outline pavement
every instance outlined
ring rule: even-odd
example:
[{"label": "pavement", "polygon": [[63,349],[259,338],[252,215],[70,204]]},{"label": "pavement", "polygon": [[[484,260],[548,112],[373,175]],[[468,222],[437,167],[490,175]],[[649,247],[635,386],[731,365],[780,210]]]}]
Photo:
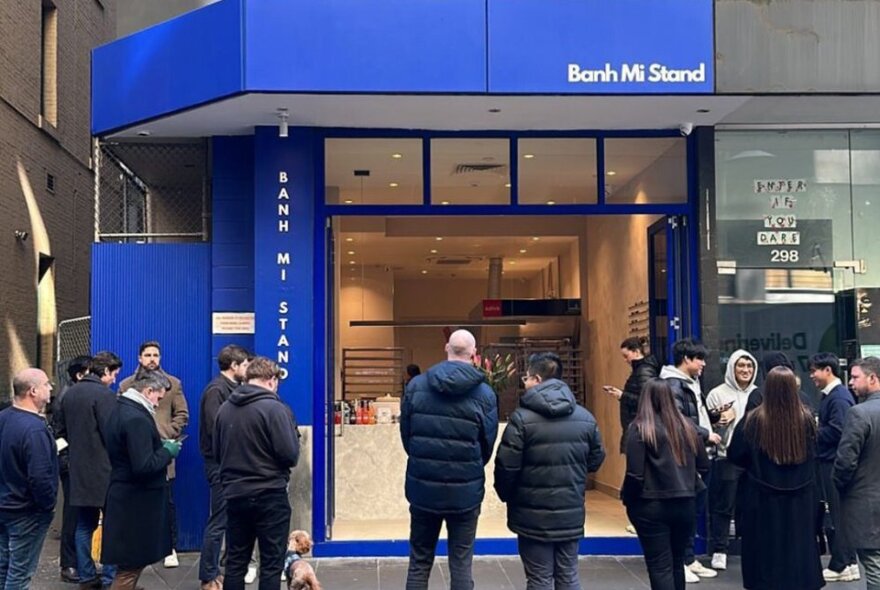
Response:
[{"label": "pavement", "polygon": [[[400,558],[361,558],[355,559],[324,558],[310,560],[325,590],[403,590],[408,562]],[[608,590],[644,590],[650,588],[643,559],[639,557],[585,556],[579,562],[582,586],[587,589]],[[506,557],[476,557],[474,564],[475,590],[512,590],[525,588],[525,580],[519,558]],[[199,553],[184,553],[179,555],[180,567],[167,569],[160,564],[147,568],[138,583],[146,590],[199,590],[198,569]],[[61,582],[59,577],[58,544],[51,530],[41,555],[39,568],[31,586],[32,590],[78,590],[76,585]],[[719,573],[718,577],[687,586],[694,590],[729,590],[742,588],[738,557],[730,556],[728,570]],[[441,590],[449,587],[448,569],[445,558],[438,558],[431,575],[429,590]],[[834,590],[865,590],[864,578],[861,582],[829,584],[825,587]],[[258,583],[247,587],[258,590]]]}]

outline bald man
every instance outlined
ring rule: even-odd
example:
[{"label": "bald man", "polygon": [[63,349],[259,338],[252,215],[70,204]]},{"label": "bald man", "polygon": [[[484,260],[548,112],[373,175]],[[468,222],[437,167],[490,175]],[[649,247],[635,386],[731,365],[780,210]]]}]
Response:
[{"label": "bald man", "polygon": [[46,374],[41,369],[29,368],[17,373],[13,380],[13,398],[11,407],[0,413],[0,588],[27,588],[35,572],[45,536],[52,518],[56,501],[59,476],[56,444],[43,414],[50,397],[52,386]]},{"label": "bald man", "polygon": [[452,590],[471,590],[473,586],[472,563],[477,522],[484,493],[484,467],[491,457],[498,429],[497,400],[483,373],[473,362],[476,351],[475,337],[467,330],[458,330],[451,335],[445,349],[447,360],[414,377],[407,386],[402,405],[400,426],[403,445],[408,456],[405,489],[411,515],[409,565],[405,590],[427,590],[441,525],[445,522],[448,533],[450,584]]}]

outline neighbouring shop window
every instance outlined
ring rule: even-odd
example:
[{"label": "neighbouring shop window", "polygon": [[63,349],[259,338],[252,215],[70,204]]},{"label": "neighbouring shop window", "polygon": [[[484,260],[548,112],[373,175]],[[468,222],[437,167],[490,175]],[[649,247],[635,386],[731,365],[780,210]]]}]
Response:
[{"label": "neighbouring shop window", "polygon": [[520,204],[593,204],[597,203],[596,140],[592,138],[523,138],[518,141],[518,200]]},{"label": "neighbouring shop window", "polygon": [[508,139],[482,138],[440,138],[431,140],[431,203],[435,205],[506,205],[510,203],[510,148]]},{"label": "neighbouring shop window", "polygon": [[335,205],[421,204],[423,200],[423,159],[422,140],[418,138],[395,138],[389,139],[367,138],[327,138],[325,142],[325,203]]},{"label": "neighbouring shop window", "polygon": [[687,202],[687,171],[686,142],[684,138],[609,138],[604,141],[605,183],[605,199],[608,204],[642,204],[683,203]]}]

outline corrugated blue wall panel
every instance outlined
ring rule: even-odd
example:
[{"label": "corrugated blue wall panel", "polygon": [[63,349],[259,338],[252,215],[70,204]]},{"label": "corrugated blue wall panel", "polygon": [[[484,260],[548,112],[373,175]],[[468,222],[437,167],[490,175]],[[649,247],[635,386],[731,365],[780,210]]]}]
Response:
[{"label": "corrugated blue wall panel", "polygon": [[190,420],[186,432],[190,435],[178,460],[175,495],[180,532],[178,546],[180,550],[199,549],[208,509],[208,493],[198,446],[198,409],[201,392],[211,376],[211,249],[209,244],[94,244],[92,252],[92,339],[94,351],[113,350],[124,362],[121,376],[127,376],[136,369],[139,344],[146,340],[158,340],[162,345],[161,367],[181,379],[190,412]]}]

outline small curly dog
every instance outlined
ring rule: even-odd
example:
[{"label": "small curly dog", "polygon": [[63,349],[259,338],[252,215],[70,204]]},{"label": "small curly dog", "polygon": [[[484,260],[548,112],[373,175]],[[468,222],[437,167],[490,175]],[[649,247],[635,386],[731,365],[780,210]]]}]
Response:
[{"label": "small curly dog", "polygon": [[309,553],[313,547],[313,543],[308,533],[302,530],[293,530],[289,536],[283,571],[286,573],[288,590],[321,590],[321,586],[312,567],[306,560],[302,559],[302,555]]}]

